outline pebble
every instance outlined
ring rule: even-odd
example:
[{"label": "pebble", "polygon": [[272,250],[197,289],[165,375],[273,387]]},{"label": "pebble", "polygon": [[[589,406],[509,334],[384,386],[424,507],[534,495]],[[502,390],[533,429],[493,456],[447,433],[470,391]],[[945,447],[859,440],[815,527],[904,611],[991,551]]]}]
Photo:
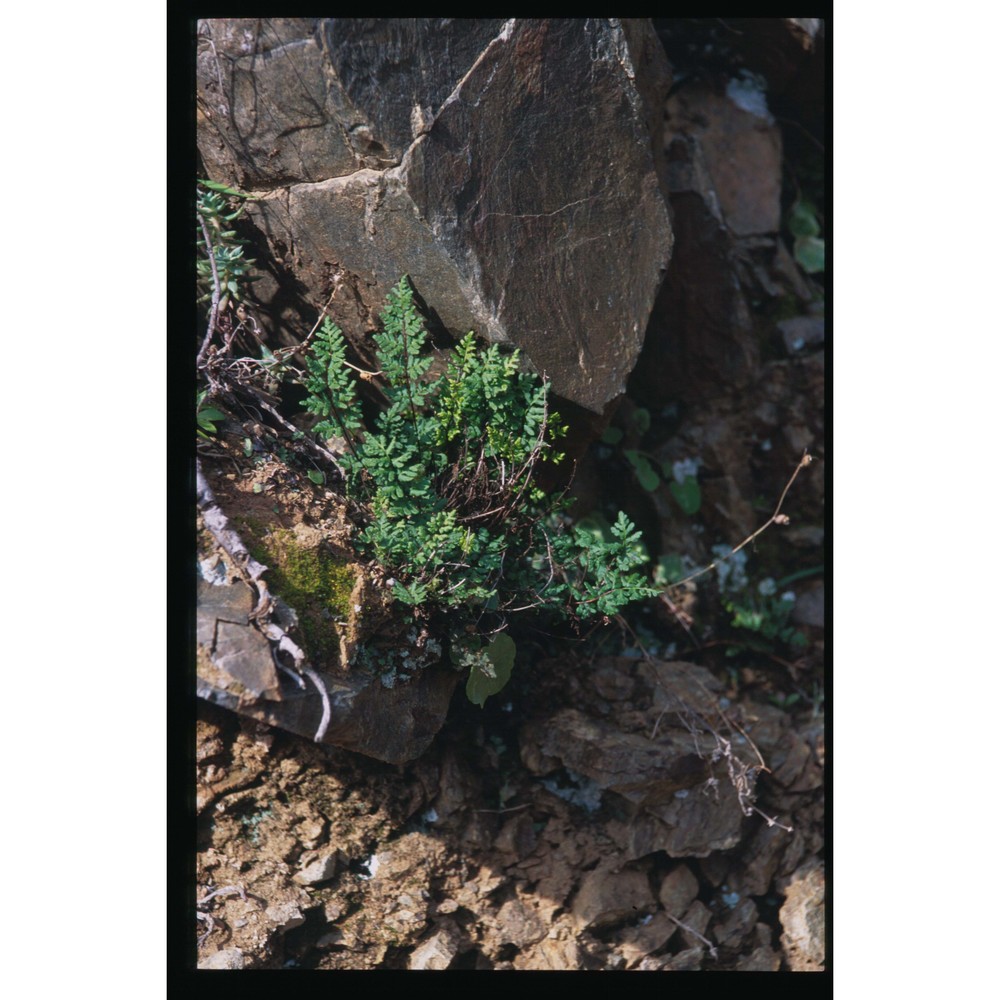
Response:
[{"label": "pebble", "polygon": [[242,951],[237,948],[231,948],[218,951],[198,962],[198,969],[244,969],[244,957]]},{"label": "pebble", "polygon": [[300,871],[293,876],[294,881],[302,885],[315,885],[331,879],[336,872],[337,864],[336,853],[321,855],[302,867]]}]

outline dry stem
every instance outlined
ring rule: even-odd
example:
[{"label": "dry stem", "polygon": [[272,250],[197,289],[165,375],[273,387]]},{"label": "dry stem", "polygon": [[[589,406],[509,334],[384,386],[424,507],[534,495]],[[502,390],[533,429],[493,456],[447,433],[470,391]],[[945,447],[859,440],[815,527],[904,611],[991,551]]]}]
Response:
[{"label": "dry stem", "polygon": [[784,488],[774,511],[768,521],[746,538],[726,555],[711,563],[707,566],[679,581],[670,585],[670,587],[679,587],[701,576],[717,567],[719,563],[726,561],[754,540],[773,524],[785,525],[789,523],[789,517],[781,513],[781,509],[787,494],[792,484],[801,470],[812,462],[812,456],[805,450],[803,455]]}]

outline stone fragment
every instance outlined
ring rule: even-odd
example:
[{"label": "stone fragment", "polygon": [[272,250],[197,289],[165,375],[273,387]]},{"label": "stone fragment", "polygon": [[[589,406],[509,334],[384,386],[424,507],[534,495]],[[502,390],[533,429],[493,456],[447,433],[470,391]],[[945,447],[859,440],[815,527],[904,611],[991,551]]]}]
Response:
[{"label": "stone fragment", "polygon": [[682,917],[678,918],[683,926],[679,927],[683,940],[690,948],[704,946],[703,938],[712,914],[708,907],[699,900],[695,900],[687,910]]},{"label": "stone fragment", "polygon": [[461,939],[458,929],[450,921],[442,923],[434,933],[414,949],[410,956],[408,964],[411,970],[443,970],[448,968],[458,953]]},{"label": "stone fragment", "polygon": [[657,912],[645,921],[640,921],[638,925],[626,928],[619,936],[621,951],[628,967],[633,967],[644,957],[664,946],[677,929],[676,925],[662,912]]},{"label": "stone fragment", "polygon": [[296,903],[288,901],[271,905],[265,910],[265,915],[279,933],[287,932],[305,923],[305,917],[300,908]]},{"label": "stone fragment", "polygon": [[581,951],[576,941],[572,937],[560,936],[545,938],[528,951],[515,956],[513,960],[514,968],[520,970],[578,971],[581,967]]},{"label": "stone fragment", "polygon": [[730,231],[737,236],[776,232],[780,225],[780,204],[782,173],[782,147],[780,130],[767,108],[763,92],[751,79],[736,77],[729,81],[724,95],[705,85],[695,84],[679,89],[668,103],[670,130],[698,140],[704,157],[704,165],[722,217]]},{"label": "stone fragment", "polygon": [[789,833],[776,826],[765,825],[760,827],[741,849],[740,858],[735,864],[731,863],[728,871],[724,876],[731,890],[743,895],[759,896],[766,893],[777,871],[783,855],[791,843]]},{"label": "stone fragment", "polygon": [[249,614],[253,608],[254,598],[251,590],[242,580],[232,584],[214,585],[201,578],[198,583],[197,624],[197,639],[205,654],[211,657],[212,667],[223,675],[221,683],[254,698],[280,698],[279,681],[267,639],[249,623]]},{"label": "stone fragment", "polygon": [[825,967],[825,876],[822,864],[811,860],[795,873],[785,891],[786,899],[779,912],[779,919],[783,928],[781,942],[787,964],[792,971],[823,971]]},{"label": "stone fragment", "polygon": [[714,932],[715,939],[718,945],[738,948],[745,937],[752,932],[758,917],[758,911],[755,903],[752,899],[743,897],[721,923],[716,926]]},{"label": "stone fragment", "polygon": [[659,899],[666,913],[678,917],[684,913],[697,896],[699,889],[698,881],[687,865],[682,863],[675,868],[666,876],[661,884],[659,892]]},{"label": "stone fragment", "polygon": [[734,971],[747,972],[775,972],[780,970],[781,956],[768,945],[760,945],[749,955],[741,958],[737,961]]},{"label": "stone fragment", "polygon": [[331,879],[337,871],[337,860],[336,853],[326,853],[314,858],[306,864],[301,867],[299,872],[292,878],[301,885],[314,885]]},{"label": "stone fragment", "polygon": [[818,348],[823,345],[825,338],[825,320],[823,316],[799,316],[780,321],[776,324],[789,355],[795,355],[807,350]]},{"label": "stone fragment", "polygon": [[[695,971],[700,969],[704,958],[705,950],[701,945],[687,949],[673,956],[667,957],[658,968],[663,971]],[[638,968],[643,969],[642,964]]]},{"label": "stone fragment", "polygon": [[238,947],[220,950],[198,961],[198,969],[226,970],[243,969],[245,964],[243,952]]},{"label": "stone fragment", "polygon": [[537,723],[529,723],[521,735],[521,754],[526,766],[537,773],[544,773],[559,764],[586,776],[604,789],[615,792],[636,803],[667,799],[678,789],[688,789],[707,779],[710,774],[707,760],[674,745],[652,741],[641,735],[621,732],[608,723],[588,717],[576,709],[565,709]]},{"label": "stone fragment", "polygon": [[[428,747],[442,724],[459,677],[455,671],[431,667],[411,680],[388,689],[369,677],[320,675],[330,698],[332,718],[323,742],[395,764],[401,764],[420,756]],[[198,696],[266,723],[311,738],[315,736],[322,715],[322,704],[313,687],[299,689],[290,683],[282,690],[283,701],[260,700],[248,704],[237,695],[220,686],[204,668],[199,657]]]},{"label": "stone fragment", "polygon": [[616,870],[600,867],[584,876],[571,908],[575,922],[581,930],[599,928],[651,912],[656,906],[645,873],[633,870]]},{"label": "stone fragment", "polygon": [[545,936],[547,929],[535,912],[533,908],[527,905],[520,899],[513,899],[504,903],[497,914],[497,937],[502,944],[512,944],[522,949],[540,940]]}]

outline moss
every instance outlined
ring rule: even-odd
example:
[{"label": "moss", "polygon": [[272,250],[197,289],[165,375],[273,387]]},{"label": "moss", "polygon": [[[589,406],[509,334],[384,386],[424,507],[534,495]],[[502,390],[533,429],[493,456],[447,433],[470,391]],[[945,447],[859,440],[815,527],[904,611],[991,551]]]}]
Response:
[{"label": "moss", "polygon": [[340,647],[338,630],[335,624],[348,622],[352,613],[352,595],[356,582],[356,574],[350,565],[325,545],[306,545],[292,530],[284,529],[266,532],[248,519],[242,519],[247,529],[244,539],[253,556],[269,567],[267,578],[272,591],[295,609],[298,614],[303,637],[312,656],[326,659],[338,657]]}]

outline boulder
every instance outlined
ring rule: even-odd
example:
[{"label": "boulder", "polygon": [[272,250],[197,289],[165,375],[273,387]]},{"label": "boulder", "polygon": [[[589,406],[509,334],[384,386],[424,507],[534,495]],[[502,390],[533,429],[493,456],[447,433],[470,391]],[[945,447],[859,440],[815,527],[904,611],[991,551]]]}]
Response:
[{"label": "boulder", "polygon": [[405,272],[439,324],[456,338],[471,329],[489,340],[518,346],[527,364],[551,378],[555,393],[597,414],[620,395],[642,347],[647,321],[671,253],[672,234],[651,147],[650,127],[663,117],[653,103],[669,70],[649,22],[612,19],[213,19],[199,22],[198,87],[198,145],[208,177],[259,195],[247,212],[273,262],[274,280],[257,284],[264,329],[294,320],[300,340],[323,305],[360,349],[387,292]]}]

